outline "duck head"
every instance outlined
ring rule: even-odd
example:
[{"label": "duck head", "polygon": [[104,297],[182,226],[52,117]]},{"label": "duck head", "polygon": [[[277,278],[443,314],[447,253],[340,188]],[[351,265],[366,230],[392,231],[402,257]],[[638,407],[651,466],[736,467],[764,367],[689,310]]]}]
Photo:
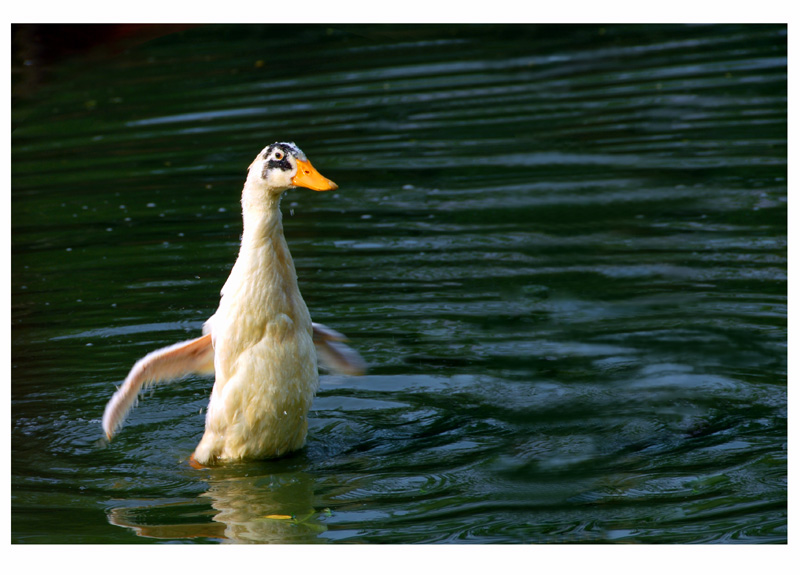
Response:
[{"label": "duck head", "polygon": [[247,186],[267,193],[271,195],[279,195],[288,189],[296,187],[302,187],[317,191],[325,191],[334,190],[339,187],[332,181],[321,175],[312,165],[301,150],[292,142],[276,142],[264,148],[255,159],[248,169]]}]

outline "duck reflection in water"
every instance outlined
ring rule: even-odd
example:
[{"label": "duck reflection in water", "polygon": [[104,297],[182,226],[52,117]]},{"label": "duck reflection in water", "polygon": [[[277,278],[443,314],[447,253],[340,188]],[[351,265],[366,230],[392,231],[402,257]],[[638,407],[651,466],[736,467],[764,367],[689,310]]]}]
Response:
[{"label": "duck reflection in water", "polygon": [[[209,478],[209,488],[202,496],[181,501],[171,500],[165,503],[149,502],[143,505],[140,500],[132,504],[118,504],[107,511],[108,522],[114,525],[131,529],[139,536],[166,540],[208,538],[230,543],[312,543],[326,530],[324,518],[328,510],[314,510],[314,479],[306,473],[274,473],[252,477],[219,475],[221,470],[213,470],[214,476]],[[242,471],[235,467],[229,471],[236,472]],[[169,523],[164,523],[164,517],[169,517]],[[252,473],[252,463],[247,470]]]}]

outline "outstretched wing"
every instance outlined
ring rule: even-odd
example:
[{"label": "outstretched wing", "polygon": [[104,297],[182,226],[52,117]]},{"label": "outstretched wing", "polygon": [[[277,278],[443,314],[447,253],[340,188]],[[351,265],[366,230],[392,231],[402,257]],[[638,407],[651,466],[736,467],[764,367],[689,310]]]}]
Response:
[{"label": "outstretched wing", "polygon": [[[106,406],[101,424],[107,436],[110,440],[122,425],[127,415],[135,405],[139,393],[147,387],[156,383],[178,379],[190,374],[214,374],[214,353],[211,334],[208,333],[199,338],[175,344],[152,352],[136,362],[122,385],[114,394]],[[347,338],[338,332],[318,323],[313,323],[313,338],[320,362],[328,369],[348,375],[364,375],[367,365],[357,352],[343,343]]]},{"label": "outstretched wing", "polygon": [[322,324],[312,322],[313,338],[320,363],[327,369],[348,375],[363,375],[366,371],[366,364],[357,352],[342,342],[348,340],[344,335]]},{"label": "outstretched wing", "polygon": [[110,439],[122,425],[126,416],[135,405],[138,395],[142,389],[159,382],[174,380],[193,373],[214,374],[214,353],[211,334],[207,334],[199,338],[178,343],[152,352],[136,362],[122,385],[111,398],[105,408],[102,423],[106,436]]}]

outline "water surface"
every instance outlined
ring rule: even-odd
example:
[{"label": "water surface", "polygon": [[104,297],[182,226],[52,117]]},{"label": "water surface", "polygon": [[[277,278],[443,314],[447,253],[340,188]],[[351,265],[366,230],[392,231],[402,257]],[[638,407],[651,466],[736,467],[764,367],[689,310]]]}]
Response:
[{"label": "water surface", "polygon": [[[250,27],[195,27],[114,53],[86,52],[53,63],[39,79],[16,73],[12,139],[12,541],[19,543],[229,542],[488,543],[617,542],[634,543],[785,543],[787,539],[786,28],[782,26]],[[293,190],[283,200],[285,231],[313,318],[346,333],[371,366],[368,375],[357,379],[325,374],[312,412],[308,448],[278,461],[243,463],[197,472],[186,463],[200,437],[211,381],[191,378],[148,392],[112,444],[103,441],[100,420],[105,403],[135,361],[151,350],[199,335],[236,256],[241,228],[239,196],[247,165],[263,146],[277,140],[295,140],[321,172],[341,185],[332,195]]]}]

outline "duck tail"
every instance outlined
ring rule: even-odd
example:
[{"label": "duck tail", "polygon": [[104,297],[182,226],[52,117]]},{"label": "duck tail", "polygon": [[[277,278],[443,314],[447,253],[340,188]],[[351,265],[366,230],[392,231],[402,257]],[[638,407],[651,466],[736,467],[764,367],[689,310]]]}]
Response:
[{"label": "duck tail", "polygon": [[136,362],[122,385],[114,394],[106,405],[102,421],[102,426],[109,441],[122,425],[127,415],[135,405],[139,394],[142,389],[158,382],[174,380],[193,373],[210,374],[214,372],[214,353],[211,333],[198,338],[178,343],[152,352]]}]

